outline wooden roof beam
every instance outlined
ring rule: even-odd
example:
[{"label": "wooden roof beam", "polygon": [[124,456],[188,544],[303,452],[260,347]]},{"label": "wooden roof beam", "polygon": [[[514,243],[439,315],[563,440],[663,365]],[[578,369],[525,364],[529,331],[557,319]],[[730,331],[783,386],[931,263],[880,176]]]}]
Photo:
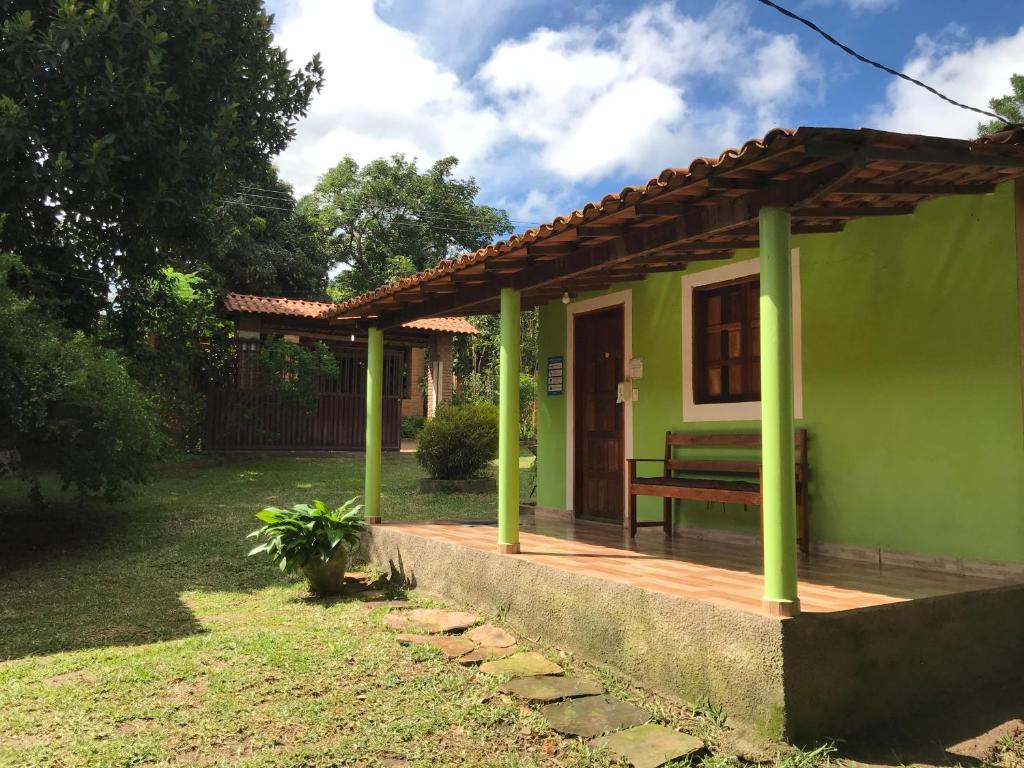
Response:
[{"label": "wooden roof beam", "polygon": [[[662,223],[647,227],[626,228],[624,235],[616,240],[578,249],[570,256],[525,270],[508,279],[507,283],[492,281],[486,285],[461,290],[455,298],[446,297],[431,314],[444,314],[467,311],[470,307],[493,298],[496,289],[503,285],[521,290],[553,284],[561,284],[568,278],[579,279],[582,275],[597,271],[613,263],[643,257],[671,247],[701,246],[700,240],[747,225],[754,234],[757,230],[756,221],[761,207],[771,205],[789,208],[797,207],[842,185],[860,170],[858,166],[849,164],[833,165],[742,197],[723,198],[712,205],[692,208],[684,215]],[[414,311],[400,310],[381,320],[383,327],[399,325],[418,316]],[[840,231],[842,225],[832,225],[827,231]]]},{"label": "wooden roof beam", "polygon": [[831,191],[832,195],[967,195],[989,194],[995,191],[995,184],[925,184],[858,182],[854,182]]},{"label": "wooden roof beam", "polygon": [[630,228],[622,224],[602,225],[586,224],[581,224],[576,227],[578,237],[620,237],[625,235]]},{"label": "wooden roof beam", "polygon": [[791,215],[795,217],[826,218],[856,218],[876,216],[898,216],[914,214],[915,206],[911,204],[900,205],[882,206],[816,207],[798,208],[791,211]]},{"label": "wooden roof beam", "polygon": [[805,151],[808,157],[862,158],[865,162],[885,161],[907,163],[968,166],[1019,168],[1024,167],[1024,157],[998,154],[991,152],[973,152],[953,151],[931,148],[913,147],[905,149],[880,147],[871,145],[863,146],[852,145],[844,142],[821,139],[811,141],[806,144]]}]

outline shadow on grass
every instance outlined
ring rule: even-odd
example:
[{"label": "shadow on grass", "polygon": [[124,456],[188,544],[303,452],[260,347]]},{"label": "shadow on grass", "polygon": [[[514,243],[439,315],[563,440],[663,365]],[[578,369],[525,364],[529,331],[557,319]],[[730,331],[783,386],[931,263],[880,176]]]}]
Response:
[{"label": "shadow on grass", "polygon": [[228,591],[254,591],[282,581],[283,576],[262,562],[246,561],[247,543],[240,536],[225,549],[223,538],[212,546],[203,541],[204,527],[202,519],[173,519],[132,508],[100,504],[83,507],[56,505],[40,512],[26,505],[0,509],[0,524],[6,533],[0,538],[0,618],[5,628],[0,634],[0,661],[81,649],[146,644],[202,633],[205,629],[182,599],[182,593],[193,590]]}]

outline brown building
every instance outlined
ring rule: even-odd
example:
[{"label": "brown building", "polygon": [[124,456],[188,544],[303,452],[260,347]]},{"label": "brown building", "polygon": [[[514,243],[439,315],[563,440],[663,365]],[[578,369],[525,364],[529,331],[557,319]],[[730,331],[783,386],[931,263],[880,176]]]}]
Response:
[{"label": "brown building", "polygon": [[[327,317],[334,303],[232,293],[224,298],[224,311],[236,322],[237,364],[233,380],[210,390],[208,398],[208,444],[211,449],[290,450],[361,450],[365,443],[365,398],[366,334],[355,323]],[[401,417],[432,416],[438,405],[450,401],[454,387],[453,340],[456,335],[479,333],[473,325],[459,316],[412,320],[389,334],[384,352],[383,444],[386,449],[397,450],[401,442]],[[325,343],[338,363],[338,376],[320,381],[318,401],[311,412],[284,401],[279,394],[259,390],[255,383],[255,360],[262,342],[275,336],[301,344]],[[426,398],[422,393],[420,381],[425,383]]]}]

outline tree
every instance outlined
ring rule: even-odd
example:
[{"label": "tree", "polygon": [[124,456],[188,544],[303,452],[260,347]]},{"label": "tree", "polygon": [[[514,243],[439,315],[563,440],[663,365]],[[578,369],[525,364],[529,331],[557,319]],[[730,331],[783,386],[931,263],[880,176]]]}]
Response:
[{"label": "tree", "polygon": [[35,472],[41,468],[55,468],[66,487],[75,487],[80,497],[95,492],[114,498],[125,483],[145,480],[147,464],[159,454],[163,440],[152,403],[129,374],[125,357],[80,332],[71,332],[44,313],[32,299],[20,295],[7,285],[10,271],[25,273],[25,266],[11,254],[0,254],[0,381],[0,452],[7,456],[19,455],[22,463],[14,469],[32,484],[35,498],[41,498]]},{"label": "tree", "polygon": [[248,179],[264,180],[272,157],[286,146],[324,75],[317,56],[294,72],[284,51],[273,45],[271,21],[260,0],[160,2],[156,0],[0,0],[0,214],[9,214],[0,238],[0,248],[17,252],[31,269],[24,287],[59,310],[73,327],[90,328],[107,305],[112,282],[120,288],[155,277],[162,267],[201,263],[211,243],[206,223],[223,199]]},{"label": "tree", "polygon": [[334,298],[340,300],[376,288],[391,281],[436,265],[441,260],[483,247],[497,237],[513,231],[506,212],[474,202],[479,189],[474,179],[455,179],[452,174],[458,162],[455,157],[442,158],[421,174],[415,161],[397,153],[390,158],[375,160],[361,168],[349,155],[322,177],[311,194],[300,200],[299,209],[320,231],[333,261],[344,268],[330,287]]},{"label": "tree", "polygon": [[328,272],[332,264],[332,256],[326,247],[325,238],[313,222],[295,210],[296,203],[290,185],[280,181],[272,168],[262,183],[242,186],[237,194],[226,198],[204,223],[209,231],[204,236],[211,244],[202,261],[188,265],[188,269],[197,270],[216,290],[326,300]]},{"label": "tree", "polygon": [[[1002,97],[994,98],[989,101],[989,107],[992,111],[1005,117],[1018,125],[1024,124],[1024,75],[1016,74],[1010,77],[1011,87],[1011,93]],[[997,120],[987,122],[978,125],[979,135],[1004,130],[1008,127],[1004,122]]]}]

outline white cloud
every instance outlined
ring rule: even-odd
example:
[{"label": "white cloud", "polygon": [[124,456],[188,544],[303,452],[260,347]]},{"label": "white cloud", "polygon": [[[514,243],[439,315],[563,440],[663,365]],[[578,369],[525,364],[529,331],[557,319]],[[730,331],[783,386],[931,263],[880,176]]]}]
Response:
[{"label": "white cloud", "polygon": [[[902,69],[909,75],[926,83],[952,98],[972,106],[987,108],[989,100],[1009,93],[1011,75],[1021,72],[1024,55],[1024,25],[1015,34],[1005,37],[964,41],[961,29],[952,43],[921,35],[917,40],[913,54]],[[894,80],[887,88],[885,103],[870,110],[870,126],[888,130],[956,137],[968,137],[976,133],[978,123],[988,121],[986,117],[951,105],[919,87],[902,80]]]},{"label": "white cloud", "polygon": [[374,11],[372,0],[301,0],[296,11],[289,15],[276,37],[294,62],[303,62],[319,50],[326,70],[325,88],[315,97],[308,117],[298,127],[298,138],[279,159],[280,170],[300,194],[310,190],[318,177],[348,153],[361,162],[402,151],[429,161],[453,153],[469,164],[489,150],[498,127],[494,110],[482,105],[454,74],[424,55],[416,38],[382,22]]},{"label": "white cloud", "polygon": [[[278,29],[277,40],[297,63],[320,51],[324,61],[327,83],[298,129],[297,139],[278,161],[282,174],[302,194],[347,152],[361,162],[400,151],[428,162],[450,153],[461,158],[460,173],[478,176],[485,200],[505,200],[516,219],[545,220],[562,208],[541,210],[542,204],[579,204],[578,189],[608,176],[612,188],[645,179],[663,167],[683,165],[695,155],[721,151],[784,120],[794,103],[816,98],[820,83],[794,36],[765,33],[750,24],[745,6],[735,0],[717,0],[705,16],[688,16],[671,2],[645,5],[617,23],[579,21],[560,29],[540,28],[521,38],[491,41],[491,54],[473,71],[461,76],[429,53],[438,44],[383,22],[371,0],[300,0]],[[503,19],[510,2],[495,0],[497,16]],[[487,14],[485,3],[473,0],[480,14]],[[458,12],[453,0],[448,0],[451,14]],[[433,8],[446,0],[430,0]]]},{"label": "white cloud", "polygon": [[[536,144],[541,168],[569,182],[585,182],[613,172],[631,172],[684,162],[707,147],[723,148],[741,139],[739,111],[750,106],[754,117],[745,127],[759,132],[781,113],[783,104],[795,102],[812,78],[808,60],[800,51],[795,37],[765,34],[749,26],[741,5],[719,1],[703,19],[681,15],[672,3],[644,6],[621,23],[604,28],[582,25],[561,30],[540,29],[523,40],[504,41],[480,70],[478,78],[497,105],[503,126],[518,139]],[[721,102],[697,110],[689,95],[701,85],[721,87]],[[730,105],[738,83],[740,103]]]}]

